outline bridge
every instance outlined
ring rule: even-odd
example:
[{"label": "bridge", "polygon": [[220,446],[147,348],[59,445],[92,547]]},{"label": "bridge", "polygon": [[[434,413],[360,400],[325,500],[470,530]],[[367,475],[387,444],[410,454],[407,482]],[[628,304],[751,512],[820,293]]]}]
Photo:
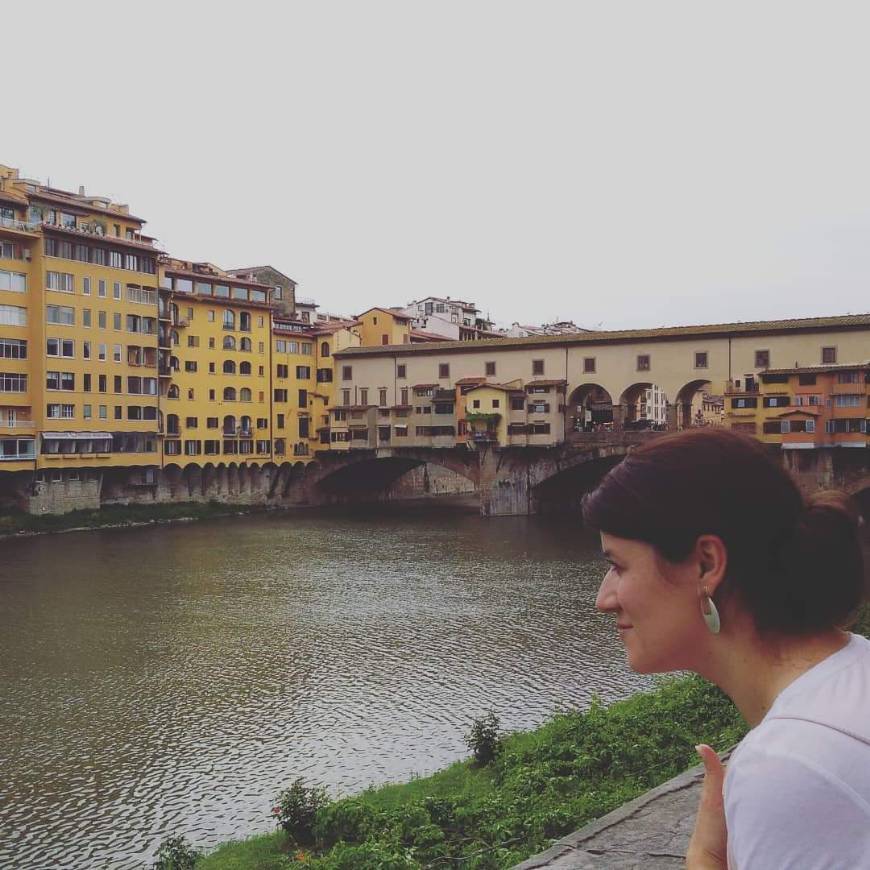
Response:
[{"label": "bridge", "polygon": [[[390,487],[410,470],[424,464],[442,467],[467,479],[474,487],[482,516],[511,516],[576,510],[583,493],[593,488],[609,470],[636,446],[664,434],[656,431],[575,433],[568,441],[554,447],[510,447],[484,446],[475,451],[464,447],[442,448],[415,447],[362,449],[339,453],[321,453],[316,461],[285,476],[275,475],[272,497],[291,504],[337,504],[389,499]],[[865,514],[870,515],[870,449],[844,450],[822,449],[778,452],[783,462],[804,492],[830,488],[842,489],[858,499]]]}]

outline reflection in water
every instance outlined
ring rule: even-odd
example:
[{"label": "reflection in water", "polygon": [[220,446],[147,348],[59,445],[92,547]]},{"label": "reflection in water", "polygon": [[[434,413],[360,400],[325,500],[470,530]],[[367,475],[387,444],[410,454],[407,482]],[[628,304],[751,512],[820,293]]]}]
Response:
[{"label": "reflection in water", "polygon": [[297,775],[326,784],[335,795],[437,769],[467,753],[462,739],[471,718],[492,707],[508,729],[532,728],[557,709],[586,705],[593,694],[610,700],[649,684],[628,671],[611,621],[594,613],[593,602],[602,569],[596,558],[597,542],[570,527],[521,518],[484,521],[468,514],[403,514],[371,516],[281,514],[186,525],[44,537],[3,543],[0,585],[0,867],[143,867],[164,835],[182,832],[200,848],[269,828],[269,799]]}]

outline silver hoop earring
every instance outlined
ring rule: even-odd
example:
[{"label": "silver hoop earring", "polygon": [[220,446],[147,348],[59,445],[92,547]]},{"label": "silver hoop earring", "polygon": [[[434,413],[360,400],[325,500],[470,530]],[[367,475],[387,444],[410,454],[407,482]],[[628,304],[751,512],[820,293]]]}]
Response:
[{"label": "silver hoop earring", "polygon": [[705,593],[701,599],[701,613],[708,630],[714,635],[719,634],[721,626],[719,613],[714,602],[710,596]]}]

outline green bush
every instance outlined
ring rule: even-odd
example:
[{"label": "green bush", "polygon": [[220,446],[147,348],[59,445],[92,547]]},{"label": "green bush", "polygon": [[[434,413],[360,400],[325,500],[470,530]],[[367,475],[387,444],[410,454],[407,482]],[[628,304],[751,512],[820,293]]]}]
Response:
[{"label": "green bush", "polygon": [[466,745],[472,750],[475,762],[480,766],[485,766],[494,761],[498,754],[501,746],[499,737],[500,721],[494,712],[491,711],[484,716],[473,720],[471,728],[465,739]]},{"label": "green bush", "polygon": [[308,845],[314,842],[314,828],[317,811],[329,805],[329,799],[325,790],[319,786],[306,787],[302,778],[297,778],[290,787],[282,791],[275,800],[272,810],[272,814],[277,824],[299,845]]},{"label": "green bush", "polygon": [[201,857],[201,853],[191,847],[183,836],[172,836],[162,841],[155,855],[155,860],[151,870],[193,870],[197,860]]}]

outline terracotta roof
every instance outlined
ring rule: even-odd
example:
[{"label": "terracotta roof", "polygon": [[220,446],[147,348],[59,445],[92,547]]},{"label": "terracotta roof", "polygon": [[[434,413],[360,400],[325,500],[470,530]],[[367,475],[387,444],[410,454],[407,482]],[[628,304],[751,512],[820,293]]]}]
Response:
[{"label": "terracotta roof", "polygon": [[477,384],[486,383],[487,379],[484,375],[479,377],[466,377],[459,379],[455,382],[456,385]]},{"label": "terracotta roof", "polygon": [[417,329],[411,329],[411,335],[412,339],[416,338],[422,341],[439,342],[449,342],[456,341],[449,337]]},{"label": "terracotta roof", "polygon": [[379,306],[374,306],[360,313],[356,318],[360,318],[373,311],[380,311],[394,317],[396,320],[409,321],[413,319],[411,316],[403,314],[399,311]]},{"label": "terracotta roof", "polygon": [[136,223],[142,224],[146,221],[131,214],[101,207],[85,200],[80,199],[74,195],[57,192],[48,192],[39,188],[36,192],[29,194],[30,198],[50,202],[68,207],[73,211],[80,211],[86,213],[96,212],[122,220],[126,220]]},{"label": "terracotta roof", "polygon": [[148,250],[157,255],[163,252],[148,242],[111,235],[100,235],[89,232],[83,232],[76,228],[60,226],[56,224],[44,223],[40,225],[44,232],[58,232],[73,236],[79,239],[86,240],[91,244],[110,245],[114,244]]},{"label": "terracotta roof", "polygon": [[[504,384],[488,383],[479,383],[476,388],[490,388],[506,392],[523,392],[523,387],[512,386]],[[468,394],[474,392],[473,388]]]},{"label": "terracotta roof", "polygon": [[272,285],[241,279],[235,276],[215,274],[200,272],[180,267],[175,267],[168,263],[165,266],[165,272],[174,276],[178,276],[206,283],[213,283],[242,286],[268,291],[272,291]]},{"label": "terracotta roof", "polygon": [[495,348],[510,348],[584,345],[588,346],[645,341],[651,342],[702,337],[727,337],[744,334],[758,334],[765,335],[828,330],[847,330],[870,329],[870,314],[851,315],[768,321],[755,321],[631,330],[597,331],[570,335],[540,336],[517,338],[483,339],[474,341],[429,343],[414,345],[393,345],[348,349],[340,353],[353,355],[402,354],[421,354],[450,351],[460,352],[489,351]]},{"label": "terracotta roof", "polygon": [[779,375],[834,372],[846,370],[870,370],[870,363],[865,362],[861,363],[839,364],[786,368],[769,369],[759,372],[758,376],[762,378],[766,375],[772,374]]},{"label": "terracotta roof", "polygon": [[807,414],[814,416],[821,414],[822,409],[818,406],[800,406],[796,407],[791,407],[777,414],[771,415],[778,418],[789,415],[798,414]]}]

